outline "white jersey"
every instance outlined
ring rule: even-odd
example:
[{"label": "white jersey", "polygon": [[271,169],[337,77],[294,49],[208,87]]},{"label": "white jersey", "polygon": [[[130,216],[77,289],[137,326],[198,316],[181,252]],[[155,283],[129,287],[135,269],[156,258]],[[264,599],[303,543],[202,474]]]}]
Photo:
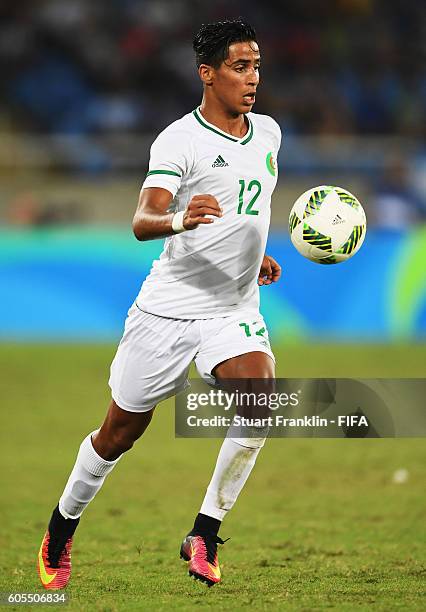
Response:
[{"label": "white jersey", "polygon": [[144,282],[136,301],[139,308],[149,313],[179,319],[206,319],[226,316],[241,308],[259,311],[259,290],[257,280],[266,245],[270,221],[271,196],[277,181],[277,169],[276,160],[281,140],[281,133],[278,125],[270,116],[248,113],[248,131],[244,137],[236,138],[207,122],[198,109],[171,124],[159,135],[152,146],[148,173],[142,188],[156,187],[163,188],[172,193],[173,199],[170,211],[184,211],[193,195],[210,194],[216,198],[224,214],[209,224],[201,224],[196,229],[167,237],[160,259],[155,260],[149,275]]}]

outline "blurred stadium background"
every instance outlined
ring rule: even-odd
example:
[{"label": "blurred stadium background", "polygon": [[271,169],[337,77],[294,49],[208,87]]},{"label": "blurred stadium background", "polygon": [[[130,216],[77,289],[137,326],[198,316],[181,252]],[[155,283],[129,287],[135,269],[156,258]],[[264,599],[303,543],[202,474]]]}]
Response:
[{"label": "blurred stadium background", "polygon": [[[162,242],[137,243],[131,232],[131,221],[147,166],[150,144],[161,128],[198,105],[201,92],[190,43],[201,22],[241,16],[256,26],[263,57],[262,81],[254,111],[275,116],[283,130],[279,183],[274,199],[269,250],[285,268],[282,283],[262,290],[262,309],[270,327],[280,377],[425,376],[426,353],[426,284],[425,3],[408,0],[289,0],[285,2],[166,0],[1,0],[0,11],[0,381],[6,416],[1,439],[4,480],[1,499],[0,544],[4,554],[0,566],[0,591],[38,589],[34,560],[48,515],[62,488],[83,435],[101,423],[108,400],[107,373],[127,311]],[[268,440],[254,475],[223,529],[235,539],[224,552],[225,582],[215,593],[195,590],[175,561],[177,543],[202,498],[220,441],[174,439],[171,400],[158,413],[147,433],[87,513],[75,546],[75,577],[70,589],[74,610],[111,609],[187,609],[192,605],[227,611],[238,597],[238,609],[315,609],[337,605],[337,609],[423,609],[424,440]],[[293,201],[306,189],[324,183],[340,185],[355,193],[365,206],[369,225],[363,249],[350,261],[339,266],[320,266],[304,260],[289,243],[286,220]],[[394,475],[406,474],[403,485]]]},{"label": "blurred stadium background", "polygon": [[[424,145],[426,88],[424,66],[426,17],[422,3],[393,0],[347,0],[270,2],[267,8],[252,0],[206,2],[182,0],[73,0],[3,0],[0,10],[0,64],[3,78],[0,93],[0,197],[1,241],[0,338],[5,341],[115,341],[121,334],[123,318],[162,243],[139,244],[132,236],[130,224],[146,169],[151,141],[167,124],[198,105],[201,91],[191,48],[192,36],[202,22],[240,15],[256,26],[263,56],[262,83],[255,111],[271,114],[280,122],[284,136],[280,160],[280,180],[273,204],[273,218],[269,250],[284,266],[284,281],[264,292],[263,308],[275,341],[418,342],[426,338],[426,150]],[[287,230],[288,211],[298,195],[315,184],[337,184],[354,192],[365,205],[369,224],[366,242],[358,255],[345,265],[324,269],[302,259],[290,245]]]}]

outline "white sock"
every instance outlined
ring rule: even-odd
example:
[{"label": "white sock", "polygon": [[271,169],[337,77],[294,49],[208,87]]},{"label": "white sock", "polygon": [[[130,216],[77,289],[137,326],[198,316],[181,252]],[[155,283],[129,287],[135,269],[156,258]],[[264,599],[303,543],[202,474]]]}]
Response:
[{"label": "white sock", "polygon": [[265,442],[265,438],[225,438],[220,450],[213,475],[200,510],[201,513],[222,521],[228,511],[232,508],[251,472],[258,454]]},{"label": "white sock", "polygon": [[101,487],[106,477],[112,470],[121,457],[113,461],[109,461],[105,460],[99,456],[93,447],[91,436],[99,431],[97,430],[87,436],[83,441],[80,447],[75,464],[59,502],[59,511],[66,518],[79,518],[88,504],[95,496]]}]

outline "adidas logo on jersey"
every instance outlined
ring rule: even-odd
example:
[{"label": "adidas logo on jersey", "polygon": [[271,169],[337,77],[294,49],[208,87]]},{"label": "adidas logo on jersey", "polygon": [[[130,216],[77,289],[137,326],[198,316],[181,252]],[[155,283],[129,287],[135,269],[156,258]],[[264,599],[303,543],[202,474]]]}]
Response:
[{"label": "adidas logo on jersey", "polygon": [[212,165],[213,168],[218,167],[222,167],[229,166],[229,164],[225,161],[221,155],[219,155],[216,159]]},{"label": "adidas logo on jersey", "polygon": [[332,225],[336,225],[338,224],[345,223],[345,221],[338,213],[333,220],[332,223]]}]

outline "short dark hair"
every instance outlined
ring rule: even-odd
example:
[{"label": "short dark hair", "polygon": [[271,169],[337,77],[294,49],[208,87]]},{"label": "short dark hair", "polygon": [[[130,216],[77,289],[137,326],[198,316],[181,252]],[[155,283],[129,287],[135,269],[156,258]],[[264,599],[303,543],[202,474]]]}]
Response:
[{"label": "short dark hair", "polygon": [[230,45],[236,42],[247,42],[252,41],[257,42],[256,33],[253,27],[239,19],[234,20],[226,20],[207,24],[203,24],[193,40],[193,46],[196,57],[196,65],[206,64],[218,68],[224,60],[228,57]]}]

